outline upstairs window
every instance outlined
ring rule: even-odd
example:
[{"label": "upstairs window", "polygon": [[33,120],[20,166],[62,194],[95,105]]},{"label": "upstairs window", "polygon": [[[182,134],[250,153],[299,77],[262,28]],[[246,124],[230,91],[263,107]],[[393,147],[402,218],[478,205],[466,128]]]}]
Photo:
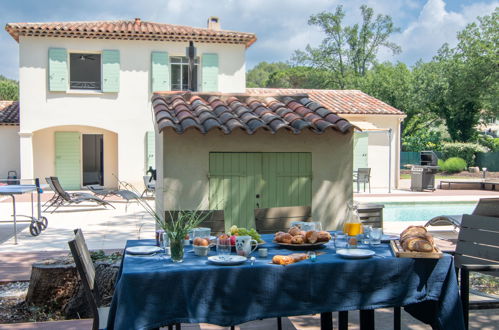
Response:
[{"label": "upstairs window", "polygon": [[101,54],[77,53],[70,53],[70,89],[77,90],[101,90]]},{"label": "upstairs window", "polygon": [[[171,90],[176,91],[184,91],[189,89],[188,80],[188,62],[189,62],[187,57],[170,57],[171,69]],[[195,63],[193,71],[193,77],[192,77],[195,89],[193,90],[197,92],[198,78],[198,65],[199,61],[197,57],[194,63]]]}]

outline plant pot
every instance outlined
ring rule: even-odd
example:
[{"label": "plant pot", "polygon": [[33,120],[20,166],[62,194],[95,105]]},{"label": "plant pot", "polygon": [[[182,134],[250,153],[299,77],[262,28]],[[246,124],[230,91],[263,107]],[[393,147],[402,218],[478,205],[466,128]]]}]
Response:
[{"label": "plant pot", "polygon": [[174,239],[170,238],[170,248],[171,260],[175,263],[179,263],[183,262],[184,254],[184,241],[183,237],[180,239]]}]

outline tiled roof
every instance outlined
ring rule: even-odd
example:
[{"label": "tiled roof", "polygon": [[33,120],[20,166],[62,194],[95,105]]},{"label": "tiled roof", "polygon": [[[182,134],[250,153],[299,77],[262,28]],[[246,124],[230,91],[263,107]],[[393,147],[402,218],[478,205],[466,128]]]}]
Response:
[{"label": "tiled roof", "polygon": [[53,37],[94,39],[142,40],[159,41],[188,41],[212,43],[245,44],[248,48],[256,39],[256,34],[241,32],[184,26],[143,21],[139,19],[127,21],[122,20],[114,21],[72,22],[21,23],[8,23],[5,27],[6,31],[18,42],[20,36]]},{"label": "tiled roof", "polygon": [[309,89],[295,89],[273,88],[246,88],[247,93],[253,95],[279,95],[306,94],[312,100],[322,104],[329,109],[336,113],[343,114],[376,114],[399,115],[404,115],[403,112],[359,90],[331,90]]},{"label": "tiled roof", "polygon": [[166,94],[155,94],[152,99],[153,108],[159,132],[168,128],[180,134],[193,127],[204,134],[213,129],[218,129],[227,134],[237,129],[242,130],[251,135],[261,128],[273,134],[282,128],[297,134],[306,129],[319,134],[331,129],[344,133],[355,127],[344,119],[317,103],[305,97],[293,97],[285,96],[277,98],[275,97],[257,98],[244,94],[211,94],[195,93],[175,94],[170,93]]},{"label": "tiled roof", "polygon": [[17,101],[0,101],[0,125],[19,125],[19,102]]}]

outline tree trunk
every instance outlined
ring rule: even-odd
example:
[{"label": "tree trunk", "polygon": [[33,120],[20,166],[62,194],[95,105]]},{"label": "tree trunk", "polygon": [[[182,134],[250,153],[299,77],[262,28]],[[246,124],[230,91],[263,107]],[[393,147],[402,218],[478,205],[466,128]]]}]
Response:
[{"label": "tree trunk", "polygon": [[58,263],[52,264],[42,263],[32,264],[32,269],[29,288],[26,298],[26,303],[34,305],[42,305],[46,307],[50,310],[60,310],[74,294],[78,281],[76,268],[74,264]]}]

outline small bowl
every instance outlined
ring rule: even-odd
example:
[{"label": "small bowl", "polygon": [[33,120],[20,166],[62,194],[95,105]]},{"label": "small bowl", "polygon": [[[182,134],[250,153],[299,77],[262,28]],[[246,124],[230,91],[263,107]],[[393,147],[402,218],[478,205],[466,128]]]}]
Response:
[{"label": "small bowl", "polygon": [[210,248],[209,246],[193,246],[194,254],[197,256],[207,256]]}]

